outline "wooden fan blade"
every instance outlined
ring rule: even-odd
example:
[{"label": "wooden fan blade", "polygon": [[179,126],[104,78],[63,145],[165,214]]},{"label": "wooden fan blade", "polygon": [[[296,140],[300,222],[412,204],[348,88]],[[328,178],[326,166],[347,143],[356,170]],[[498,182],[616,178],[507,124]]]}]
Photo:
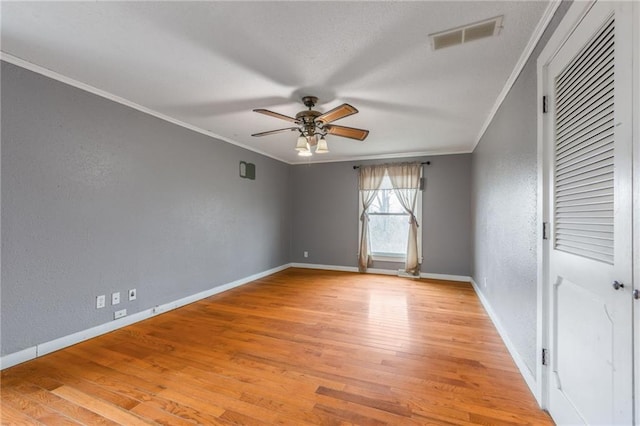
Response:
[{"label": "wooden fan blade", "polygon": [[278,118],[295,123],[296,123],[300,122],[296,119],[279,113],[277,113],[269,110],[263,109],[255,109],[252,111]]},{"label": "wooden fan blade", "polygon": [[297,127],[293,127],[289,128],[286,128],[269,131],[262,132],[250,135],[253,136],[258,137],[263,136],[280,133],[282,132],[299,130],[299,128]]},{"label": "wooden fan blade", "polygon": [[355,107],[345,103],[317,117],[315,121],[320,121],[326,124],[348,116],[359,112]]},{"label": "wooden fan blade", "polygon": [[330,125],[332,126],[325,126],[325,128],[329,134],[358,140],[362,141],[368,136],[369,132],[368,130],[354,128],[342,126]]}]

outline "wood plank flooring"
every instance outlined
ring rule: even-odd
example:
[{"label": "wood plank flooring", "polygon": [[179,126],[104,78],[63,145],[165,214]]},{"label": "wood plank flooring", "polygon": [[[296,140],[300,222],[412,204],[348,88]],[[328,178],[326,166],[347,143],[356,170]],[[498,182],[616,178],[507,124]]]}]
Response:
[{"label": "wood plank flooring", "polygon": [[541,412],[470,285],[452,282],[402,279],[396,277],[298,269],[291,269],[3,371],[1,386],[1,424],[94,425],[126,425],[153,424],[176,425],[264,425],[544,425],[553,423],[545,412]]}]

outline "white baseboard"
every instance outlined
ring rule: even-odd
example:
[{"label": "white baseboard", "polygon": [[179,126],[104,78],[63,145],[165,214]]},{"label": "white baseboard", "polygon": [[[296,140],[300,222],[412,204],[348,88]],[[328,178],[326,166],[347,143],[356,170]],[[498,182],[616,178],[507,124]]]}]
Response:
[{"label": "white baseboard", "polygon": [[351,272],[358,272],[358,268],[349,266],[327,265],[320,264],[300,263],[290,263],[289,266],[296,268],[315,269],[336,271]]},{"label": "white baseboard", "polygon": [[537,391],[538,387],[534,373],[531,372],[508,336],[500,320],[484,295],[480,290],[476,282],[471,277],[470,281],[475,291],[485,310],[492,321],[516,365],[529,388],[533,395],[537,398]]},{"label": "white baseboard", "polygon": [[215,287],[199,293],[182,298],[172,302],[141,311],[125,317],[43,343],[38,344],[23,350],[0,357],[0,370],[10,367],[98,336],[180,307],[248,283],[283,270],[289,268],[292,264],[286,264]]},{"label": "white baseboard", "polygon": [[[87,329],[46,342],[36,345],[36,357],[42,356],[81,342],[118,329],[143,320],[153,316],[152,309],[148,309],[122,318]],[[3,362],[3,368],[8,367]]]},{"label": "white baseboard", "polygon": [[37,357],[37,346],[33,346],[4,356],[0,357],[0,370],[6,368],[28,361]]},{"label": "white baseboard", "polygon": [[445,280],[463,282],[471,283],[471,277],[469,276],[443,274],[425,273],[421,273],[419,277],[429,279]]},{"label": "white baseboard", "polygon": [[[358,267],[347,266],[333,265],[316,264],[302,263],[290,263],[291,267],[310,269],[327,270],[334,271],[351,272],[358,273],[359,271]],[[368,274],[395,275],[397,275],[397,270],[393,270],[374,268],[368,268],[366,272]]]},{"label": "white baseboard", "polygon": [[[291,263],[289,266],[299,268],[314,269],[338,271],[351,272],[358,272],[358,268],[349,266],[328,265],[304,263]],[[443,280],[466,282],[471,282],[471,277],[467,276],[443,274],[427,273],[420,273],[420,278]],[[366,273],[371,274],[394,275],[398,275],[398,269],[388,269],[368,268]]]}]

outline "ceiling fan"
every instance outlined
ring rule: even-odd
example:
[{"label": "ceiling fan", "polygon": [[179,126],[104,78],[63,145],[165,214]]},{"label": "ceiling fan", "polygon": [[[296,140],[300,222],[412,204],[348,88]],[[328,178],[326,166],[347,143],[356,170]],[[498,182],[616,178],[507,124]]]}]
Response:
[{"label": "ceiling fan", "polygon": [[254,109],[253,111],[291,122],[297,126],[251,134],[256,137],[265,136],[288,131],[298,131],[299,135],[296,146],[300,156],[308,156],[312,155],[311,147],[315,147],[315,153],[324,153],[329,152],[325,136],[329,134],[363,141],[367,136],[370,131],[356,128],[335,125],[330,123],[358,112],[357,108],[345,103],[327,112],[323,113],[312,109],[319,99],[313,96],[306,96],[302,98],[302,102],[309,109],[298,112],[295,117],[291,117],[265,109]]}]

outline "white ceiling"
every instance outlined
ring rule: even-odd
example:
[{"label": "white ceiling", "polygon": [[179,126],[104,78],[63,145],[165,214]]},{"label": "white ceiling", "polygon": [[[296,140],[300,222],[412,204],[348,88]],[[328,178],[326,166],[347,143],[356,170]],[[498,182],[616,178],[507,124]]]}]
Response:
[{"label": "white ceiling", "polygon": [[[53,75],[58,74],[118,100],[289,163],[430,154],[468,152],[473,149],[504,88],[532,37],[539,31],[549,1],[329,2],[312,1],[204,2],[2,2],[2,58]],[[252,133],[288,127],[291,123],[252,112],[253,108],[264,108],[292,116],[304,108],[299,99],[306,94],[320,97],[319,111],[325,111],[347,101],[361,111],[334,124],[369,129],[371,133],[364,142],[328,135],[329,154],[300,158],[294,150],[296,133],[285,133],[259,138],[250,137]],[[498,16],[505,15],[501,35],[438,51],[430,49],[428,34]]]}]

